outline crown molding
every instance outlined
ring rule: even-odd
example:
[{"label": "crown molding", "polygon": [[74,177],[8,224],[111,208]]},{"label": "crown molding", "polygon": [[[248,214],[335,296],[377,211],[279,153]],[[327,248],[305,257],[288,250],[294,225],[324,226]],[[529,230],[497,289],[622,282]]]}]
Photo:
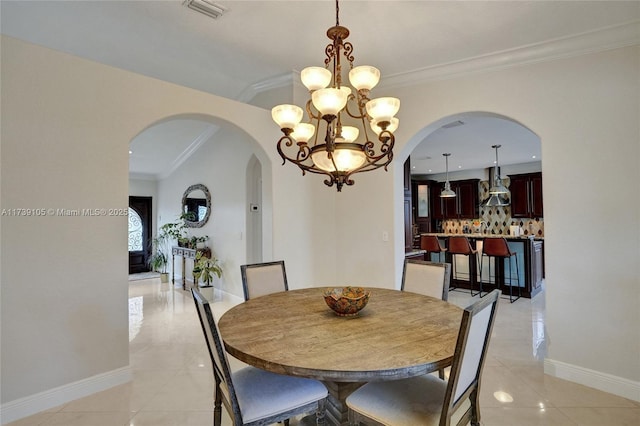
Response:
[{"label": "crown molding", "polygon": [[167,178],[193,154],[197,151],[198,148],[212,137],[220,128],[218,125],[213,124],[208,127],[181,153],[176,158],[172,163],[168,170],[161,172],[156,175],[157,180],[161,180]]},{"label": "crown molding", "polygon": [[[554,60],[640,44],[640,20],[555,39],[457,61],[393,75],[386,75],[381,82],[380,87],[388,88],[409,86],[432,81],[455,78],[480,72],[492,71],[541,62]],[[286,86],[292,84],[293,72],[270,79],[264,80],[250,86],[242,92],[238,101],[249,102],[254,96],[263,91]]]},{"label": "crown molding", "polygon": [[454,62],[438,65],[400,74],[386,76],[381,87],[400,87],[413,85],[429,81],[448,79],[481,72],[492,71],[586,54],[640,44],[640,21],[635,21],[624,24],[600,29],[592,31],[502,51]]},{"label": "crown molding", "polygon": [[129,179],[139,180],[150,181],[155,181],[158,179],[157,178],[156,174],[146,173],[134,172],[130,172],[129,175]]},{"label": "crown molding", "polygon": [[244,89],[237,98],[238,101],[247,103],[257,95],[262,92],[292,85],[294,80],[293,77],[293,72],[291,72],[261,81],[251,85]]}]

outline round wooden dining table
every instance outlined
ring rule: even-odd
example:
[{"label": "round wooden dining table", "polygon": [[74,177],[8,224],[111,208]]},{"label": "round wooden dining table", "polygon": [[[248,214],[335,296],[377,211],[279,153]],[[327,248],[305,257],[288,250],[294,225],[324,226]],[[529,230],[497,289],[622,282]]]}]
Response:
[{"label": "round wooden dining table", "polygon": [[276,293],[249,300],[228,310],[219,320],[219,329],[228,353],[247,364],[276,373],[313,378],[323,381],[329,390],[329,401],[325,418],[331,424],[347,424],[346,396],[368,381],[393,380],[434,372],[451,364],[463,309],[444,301],[415,293],[379,288],[366,288],[372,292],[367,306],[354,317],[339,317],[324,303],[323,292],[331,288],[308,288]]}]

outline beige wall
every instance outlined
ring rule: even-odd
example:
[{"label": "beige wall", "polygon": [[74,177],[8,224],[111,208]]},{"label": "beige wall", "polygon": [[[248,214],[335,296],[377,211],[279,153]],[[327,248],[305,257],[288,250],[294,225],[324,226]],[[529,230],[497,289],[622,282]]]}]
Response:
[{"label": "beige wall", "polygon": [[[288,167],[271,167],[277,153],[271,149],[280,134],[264,110],[84,60],[2,36],[2,130],[1,208],[92,209],[126,208],[128,204],[128,149],[130,140],[150,125],[171,117],[187,116],[213,117],[243,131],[249,139],[267,147],[256,154],[263,162],[265,201],[265,237],[271,255],[290,260],[292,281],[299,282],[314,268],[313,259],[327,257],[322,247],[316,249],[306,236],[309,229],[325,235],[323,228],[333,229],[333,223],[313,224],[313,180],[300,178],[298,170]],[[36,217],[1,217],[1,348],[2,418],[6,422],[10,415],[28,414],[30,410],[50,407],[129,379],[128,346],[126,216],[62,217],[51,214]],[[327,282],[336,270],[332,265],[317,274]]]},{"label": "beige wall", "polygon": [[[638,217],[640,194],[636,187],[639,180],[640,138],[638,122],[640,115],[640,49],[636,46],[606,52],[488,73],[399,90],[397,94],[403,101],[402,128],[398,138],[408,141],[397,156],[402,162],[419,141],[418,133],[432,131],[423,127],[444,117],[467,111],[487,111],[511,117],[531,129],[540,137],[542,145],[542,166],[544,182],[547,328],[550,344],[546,370],[579,381],[581,374],[603,386],[610,380],[618,382],[629,397],[640,399],[640,231]],[[397,233],[402,229],[401,211],[396,202],[395,223]],[[396,252],[396,269],[401,260]],[[401,176],[396,172],[396,187]],[[565,365],[580,367],[573,370]]]},{"label": "beige wall", "polygon": [[[128,142],[146,127],[162,119],[186,113],[203,114],[233,124],[261,146],[267,180],[265,198],[272,216],[267,220],[273,258],[286,258],[292,286],[350,284],[388,287],[399,286],[403,253],[402,170],[400,166],[423,135],[437,128],[439,119],[465,111],[487,111],[511,117],[538,133],[542,142],[544,183],[547,274],[547,329],[551,343],[546,367],[557,374],[581,372],[577,380],[591,380],[598,387],[607,379],[640,397],[640,317],[638,193],[639,169],[639,49],[635,47],[394,90],[402,102],[395,163],[387,173],[381,171],[355,176],[356,184],[339,194],[323,185],[320,176],[300,177],[300,171],[289,165],[282,167],[273,146],[279,135],[267,111],[83,60],[4,37],[2,41],[2,109],[1,208],[110,208],[127,207]],[[126,220],[122,217],[1,217],[2,410],[18,400],[128,366]],[[594,225],[590,234],[583,233],[584,222]],[[604,225],[615,212],[616,227]],[[389,232],[390,242],[382,241],[382,232]]]}]

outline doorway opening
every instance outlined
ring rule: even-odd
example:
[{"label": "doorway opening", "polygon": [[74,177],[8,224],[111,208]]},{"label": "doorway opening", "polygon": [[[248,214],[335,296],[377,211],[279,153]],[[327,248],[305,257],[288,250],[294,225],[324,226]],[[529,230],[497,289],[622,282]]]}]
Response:
[{"label": "doorway opening", "polygon": [[152,224],[152,216],[151,212],[152,206],[152,197],[129,196],[128,232],[129,271],[130,274],[146,272],[150,271],[148,262],[150,255],[150,244]]}]

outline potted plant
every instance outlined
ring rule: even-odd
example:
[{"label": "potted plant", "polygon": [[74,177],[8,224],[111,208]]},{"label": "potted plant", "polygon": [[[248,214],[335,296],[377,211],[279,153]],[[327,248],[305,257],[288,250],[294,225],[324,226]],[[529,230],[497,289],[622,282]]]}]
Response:
[{"label": "potted plant", "polygon": [[213,257],[210,258],[203,256],[201,252],[196,253],[195,265],[193,270],[194,278],[194,285],[197,286],[200,277],[207,287],[211,286],[214,275],[220,278],[222,273],[222,269],[217,258]]},{"label": "potted plant", "polygon": [[168,257],[163,250],[164,250],[164,243],[163,238],[159,237],[155,237],[152,242],[153,251],[148,263],[150,267],[153,271],[160,272],[161,283],[168,283],[168,273],[167,271]]},{"label": "potted plant", "polygon": [[199,237],[193,236],[190,241],[191,244],[191,248],[197,249],[201,249],[206,247],[206,242],[209,238],[209,237],[205,235],[206,236],[201,236]]},{"label": "potted plant", "polygon": [[165,283],[168,282],[168,276],[167,267],[169,258],[171,251],[171,247],[173,240],[181,240],[184,236],[184,223],[180,220],[164,224],[160,227],[157,235],[152,241],[152,255],[149,260],[149,266],[155,271],[160,272],[161,276],[161,282]]}]

